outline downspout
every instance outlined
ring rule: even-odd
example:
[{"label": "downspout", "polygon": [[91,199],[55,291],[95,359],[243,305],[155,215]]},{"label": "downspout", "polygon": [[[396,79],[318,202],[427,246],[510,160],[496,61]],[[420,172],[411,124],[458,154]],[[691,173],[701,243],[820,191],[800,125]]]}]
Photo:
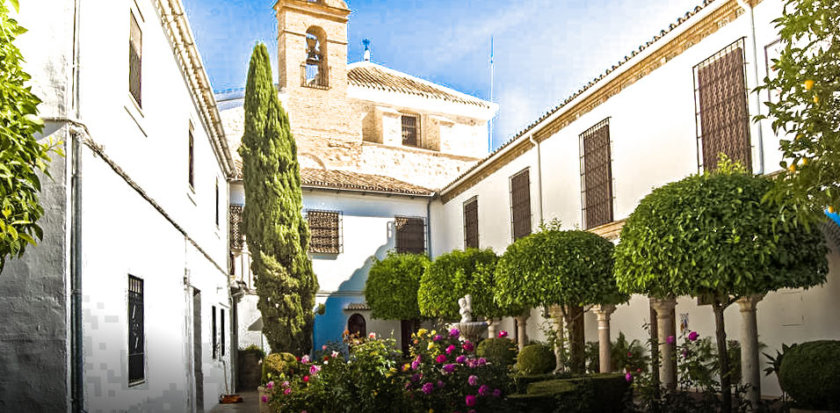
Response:
[{"label": "downspout", "polygon": [[[757,88],[759,84],[757,44],[754,17],[754,7],[746,0],[736,0],[737,4],[746,11],[749,10],[749,16],[750,34],[752,46],[753,74],[753,86]],[[764,149],[762,121],[756,122],[757,137],[758,167],[757,175],[763,175],[765,167],[764,162]],[[761,104],[760,97],[758,93],[753,92],[755,110],[757,115],[761,113]]]},{"label": "downspout", "polygon": [[541,162],[541,152],[540,143],[533,138],[533,135],[529,135],[529,141],[536,147],[537,159],[537,179],[538,201],[538,211],[539,221],[540,225],[544,224],[543,203],[542,173]]},{"label": "downspout", "polygon": [[[82,224],[81,220],[82,192],[81,184],[82,180],[81,145],[80,132],[77,127],[71,127],[70,131],[72,143],[71,202],[71,248],[70,255],[71,265],[70,269],[71,287],[71,395],[72,412],[77,413],[85,413],[84,386],[83,334],[82,317],[82,243],[81,236]],[[72,39],[73,43],[72,50],[73,57],[71,107],[77,120],[80,116],[79,91],[79,52],[80,0],[74,0],[73,30]]]},{"label": "downspout", "polygon": [[437,194],[437,192],[433,192],[428,198],[427,203],[427,213],[426,228],[428,243],[428,249],[427,254],[430,259],[432,258],[432,254],[431,221],[430,206],[432,201]]}]

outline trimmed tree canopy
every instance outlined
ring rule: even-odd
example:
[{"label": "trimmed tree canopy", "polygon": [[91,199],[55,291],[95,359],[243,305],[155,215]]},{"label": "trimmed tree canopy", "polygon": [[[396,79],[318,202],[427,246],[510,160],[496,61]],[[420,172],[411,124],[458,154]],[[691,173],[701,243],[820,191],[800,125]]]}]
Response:
[{"label": "trimmed tree canopy", "polygon": [[824,282],[828,271],[823,236],[816,228],[809,231],[797,224],[793,216],[779,216],[779,208],[770,203],[762,203],[762,198],[773,184],[768,179],[754,176],[724,164],[718,172],[692,176],[656,189],[644,198],[627,220],[621,234],[621,241],[616,250],[616,272],[619,288],[626,292],[648,294],[661,298],[691,295],[743,296],[770,291],[785,287],[808,287]]},{"label": "trimmed tree canopy", "polygon": [[254,48],[249,68],[244,105],[245,117],[245,129],[240,150],[242,157],[246,203],[243,216],[247,244],[252,256],[252,270],[256,276],[256,287],[259,298],[258,304],[264,323],[263,331],[274,352],[308,353],[312,347],[313,309],[318,285],[307,252],[310,234],[306,222],[301,216],[302,198],[295,140],[290,131],[288,117],[281,105],[271,78],[271,68],[267,48],[263,43]]},{"label": "trimmed tree canopy", "polygon": [[[37,222],[45,212],[39,202],[40,182],[38,171],[48,176],[47,167],[51,146],[37,142],[34,135],[42,131],[43,123],[37,116],[36,106],[41,102],[25,84],[31,77],[21,69],[23,58],[20,51],[13,43],[16,36],[27,31],[10,18],[4,1],[0,1],[0,126],[0,198],[0,272],[2,272],[6,259],[22,256],[28,243],[34,245],[42,236],[42,230]],[[17,1],[12,1],[13,6],[17,7]],[[61,154],[60,149],[55,148],[56,152]]]},{"label": "trimmed tree canopy", "polygon": [[426,255],[389,252],[383,260],[375,259],[374,263],[369,272],[365,287],[365,297],[372,310],[371,317],[378,319],[414,320],[421,318],[417,299],[420,280],[429,265],[429,261]]},{"label": "trimmed tree canopy", "polygon": [[555,305],[579,306],[593,304],[616,304],[626,301],[627,297],[618,291],[613,274],[613,243],[593,233],[579,230],[561,231],[558,225],[552,225],[540,232],[521,238],[509,246],[497,264],[496,273],[496,300],[503,305],[517,304],[532,307]]},{"label": "trimmed tree canopy", "polygon": [[455,319],[460,319],[458,300],[469,293],[472,297],[472,307],[474,316],[493,317],[499,317],[513,314],[513,312],[507,313],[493,302],[494,275],[495,268],[498,258],[494,252],[490,249],[483,250],[471,248],[464,251],[454,250],[436,257],[425,274],[421,278],[418,299],[420,311],[423,316],[432,318]]}]

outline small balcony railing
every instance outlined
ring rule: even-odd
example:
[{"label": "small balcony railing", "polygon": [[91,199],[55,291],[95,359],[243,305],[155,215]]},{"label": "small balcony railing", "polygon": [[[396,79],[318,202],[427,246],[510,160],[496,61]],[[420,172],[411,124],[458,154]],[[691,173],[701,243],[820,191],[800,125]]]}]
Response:
[{"label": "small balcony railing", "polygon": [[329,89],[329,74],[328,67],[324,64],[320,65],[303,63],[301,65],[301,86],[306,87],[320,89]]}]

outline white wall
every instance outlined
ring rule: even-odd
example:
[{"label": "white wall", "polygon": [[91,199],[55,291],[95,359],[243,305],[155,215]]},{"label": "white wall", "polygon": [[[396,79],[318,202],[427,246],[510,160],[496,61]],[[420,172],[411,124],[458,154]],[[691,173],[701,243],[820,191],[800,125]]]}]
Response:
[{"label": "white wall", "polygon": [[[614,180],[614,220],[625,219],[651,189],[698,172],[693,78],[692,67],[749,32],[748,14],[744,14],[563,128],[541,143],[544,209],[545,219],[560,218],[565,229],[581,226],[579,134],[606,118],[610,118],[612,169]],[[433,226],[435,255],[454,249],[463,249],[463,201],[478,195],[480,247],[490,247],[500,254],[511,243],[510,220],[509,177],[526,166],[531,167],[531,205],[534,229],[538,222],[536,156],[533,148],[446,203],[433,208],[433,225],[444,225],[444,232]],[[831,271],[827,285],[809,290],[782,291],[769,294],[758,307],[759,337],[771,353],[785,343],[840,337],[840,329],[830,315],[840,313],[840,305],[835,298],[840,292],[840,257],[835,251],[829,255]],[[650,321],[647,297],[634,296],[628,305],[621,305],[613,316],[612,338],[623,332],[631,339],[646,340],[643,324]],[[777,39],[771,20],[780,14],[781,6],[778,0],[765,0],[757,6],[755,13],[760,79],[765,75],[764,47]],[[675,312],[689,316],[689,328],[707,336],[715,334],[712,311],[707,307],[697,306],[694,298],[682,297]],[[769,173],[779,169],[778,141],[768,124],[763,123],[764,173]],[[727,332],[730,338],[738,340],[740,317],[736,304],[726,311]],[[753,171],[761,171],[758,131],[754,124],[751,135],[753,146]],[[748,86],[754,88],[752,43],[748,37],[746,44]],[[762,377],[762,392],[768,395],[778,395],[779,391],[775,376]],[[527,330],[532,338],[544,339],[537,326],[542,320],[534,310]],[[597,341],[596,321],[593,314],[586,314],[586,339]],[[508,319],[504,328],[513,327]]]}]

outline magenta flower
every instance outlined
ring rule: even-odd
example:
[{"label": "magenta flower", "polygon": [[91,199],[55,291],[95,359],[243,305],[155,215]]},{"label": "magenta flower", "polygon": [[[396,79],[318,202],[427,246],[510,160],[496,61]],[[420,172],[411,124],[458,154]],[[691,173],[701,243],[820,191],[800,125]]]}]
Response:
[{"label": "magenta flower", "polygon": [[481,396],[487,396],[490,391],[490,390],[489,386],[485,385],[481,385],[478,390],[478,394]]},{"label": "magenta flower", "polygon": [[434,387],[435,386],[431,383],[425,383],[422,387],[422,389],[420,390],[424,391],[422,392],[428,395],[429,394],[433,391]]},{"label": "magenta flower", "polygon": [[321,367],[317,365],[312,365],[310,368],[310,375],[316,375],[321,369]]},{"label": "magenta flower", "polygon": [[494,389],[493,393],[493,397],[501,397],[502,393],[502,391],[501,390],[497,388],[498,389]]},{"label": "magenta flower", "polygon": [[476,362],[477,366],[482,366],[486,365],[486,359],[483,357],[479,357]]},{"label": "magenta flower", "polygon": [[456,363],[463,364],[466,360],[466,356],[464,355],[460,355],[455,359]]},{"label": "magenta flower", "polygon": [[456,338],[460,336],[460,332],[457,328],[453,328],[449,331],[450,337]]},{"label": "magenta flower", "polygon": [[289,395],[291,392],[292,391],[291,388],[286,388],[284,391],[284,395]]},{"label": "magenta flower", "polygon": [[267,395],[263,395],[261,398],[261,400],[263,403],[267,403],[268,402],[268,398]]},{"label": "magenta flower", "polygon": [[310,357],[307,355],[305,355],[301,357],[300,362],[306,364],[310,362]]},{"label": "magenta flower", "polygon": [[288,381],[284,381],[281,385],[283,388],[287,388],[290,387],[290,383]]},{"label": "magenta flower", "polygon": [[508,336],[508,332],[504,330],[502,330],[498,333],[498,337],[501,338],[506,338]]},{"label": "magenta flower", "polygon": [[443,388],[445,385],[443,381],[439,380],[437,382],[437,387],[439,388]]},{"label": "magenta flower", "polygon": [[415,375],[411,376],[411,380],[412,382],[416,382],[420,380],[421,377],[420,374],[413,374]]},{"label": "magenta flower", "polygon": [[304,376],[302,380],[307,383],[310,381],[310,377],[307,375],[308,376]]},{"label": "magenta flower", "polygon": [[443,366],[443,369],[445,373],[452,373],[455,369],[455,365],[453,364],[447,364]]},{"label": "magenta flower", "polygon": [[675,337],[672,335],[671,335],[667,337],[666,342],[669,344],[673,344],[675,341]]},{"label": "magenta flower", "polygon": [[465,398],[465,404],[470,407],[474,406],[476,403],[476,397],[473,395],[467,395]]},{"label": "magenta flower", "polygon": [[683,358],[687,358],[688,356],[688,351],[684,349],[682,352],[682,356]]},{"label": "magenta flower", "polygon": [[474,375],[470,375],[468,378],[468,384],[471,386],[476,386],[478,382],[478,377]]},{"label": "magenta flower", "polygon": [[445,355],[444,354],[440,354],[436,357],[435,361],[440,364],[441,363],[445,362],[447,359]]},{"label": "magenta flower", "polygon": [[632,352],[628,352],[627,355],[628,357],[632,357],[633,355],[633,353]]},{"label": "magenta flower", "polygon": [[407,389],[411,388],[412,384],[410,381],[407,381],[405,384],[405,389]]},{"label": "magenta flower", "polygon": [[441,340],[443,338],[438,334],[437,334],[433,337],[433,341],[436,342]]},{"label": "magenta flower", "polygon": [[270,390],[274,388],[275,384],[273,381],[271,381],[266,384],[266,389]]},{"label": "magenta flower", "polygon": [[628,382],[632,382],[633,378],[632,374],[628,372],[628,373],[625,374],[625,380]]},{"label": "magenta flower", "polygon": [[699,337],[699,336],[698,332],[694,331],[691,331],[688,336],[688,339],[693,342],[694,341],[696,341]]},{"label": "magenta flower", "polygon": [[445,349],[446,354],[450,354],[457,348],[453,345],[450,345]]},{"label": "magenta flower", "polygon": [[474,349],[474,345],[468,340],[464,342],[462,346],[463,349],[468,352],[472,352]]}]

